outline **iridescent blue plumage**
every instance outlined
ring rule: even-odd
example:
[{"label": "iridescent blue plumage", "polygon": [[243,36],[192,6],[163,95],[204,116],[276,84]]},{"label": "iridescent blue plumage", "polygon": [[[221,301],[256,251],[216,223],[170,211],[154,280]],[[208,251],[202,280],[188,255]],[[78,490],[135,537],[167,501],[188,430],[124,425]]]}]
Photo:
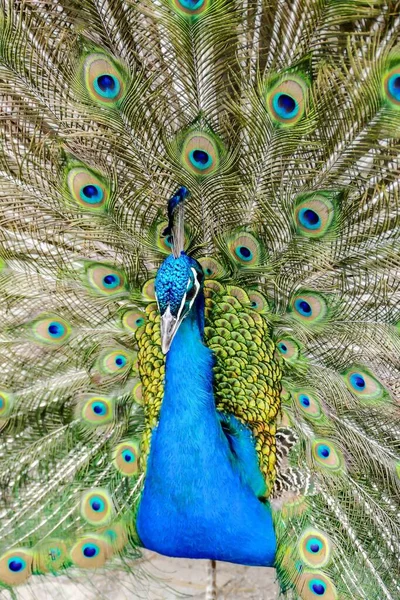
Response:
[{"label": "iridescent blue plumage", "polygon": [[249,431],[232,416],[219,414],[216,409],[213,388],[213,355],[203,343],[204,301],[201,270],[197,262],[182,252],[179,258],[168,257],[159,269],[156,280],[156,293],[162,320],[162,337],[168,336],[164,395],[158,426],[153,429],[145,483],[137,520],[138,534],[144,546],[167,555],[194,558],[209,558],[251,565],[272,565],[275,557],[276,542],[269,505],[259,499],[265,492],[265,482],[260,472],[253,439]]},{"label": "iridescent blue plumage", "polygon": [[173,255],[169,256],[161,265],[157,274],[155,286],[159,308],[162,315],[169,305],[172,314],[177,316],[183,297],[188,304],[192,293],[195,288],[195,279],[203,279],[203,273],[201,267],[198,262],[183,252],[177,260]]},{"label": "iridescent blue plumage", "polygon": [[184,186],[180,186],[173,196],[172,196],[168,202],[168,225],[163,232],[163,235],[166,236],[170,235],[172,233],[173,219],[175,210],[179,204],[189,197],[189,190]]}]

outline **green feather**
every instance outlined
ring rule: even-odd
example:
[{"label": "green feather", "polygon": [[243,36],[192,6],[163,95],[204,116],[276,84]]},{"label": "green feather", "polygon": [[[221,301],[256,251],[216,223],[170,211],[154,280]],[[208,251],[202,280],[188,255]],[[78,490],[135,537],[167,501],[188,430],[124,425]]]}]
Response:
[{"label": "green feather", "polygon": [[[9,590],[37,574],[57,574],[73,567],[133,570],[140,543],[134,525],[153,430],[159,419],[165,373],[153,277],[174,241],[163,234],[166,224],[166,203],[179,186],[186,185],[191,195],[185,202],[185,250],[201,263],[205,277],[205,341],[215,351],[215,394],[220,406],[251,427],[261,469],[268,480],[265,501],[271,504],[278,543],[276,569],[283,598],[312,598],[312,584],[328,598],[396,600],[399,596],[399,371],[400,339],[399,282],[399,214],[400,62],[397,6],[390,0],[300,0],[296,2],[229,2],[225,0],[138,2],[61,1],[56,4],[8,3],[0,14],[0,82],[3,117],[0,121],[0,442],[1,462],[0,585]],[[104,518],[97,521],[88,495],[96,493],[107,505]],[[20,563],[20,571],[10,569],[10,560]]]}]

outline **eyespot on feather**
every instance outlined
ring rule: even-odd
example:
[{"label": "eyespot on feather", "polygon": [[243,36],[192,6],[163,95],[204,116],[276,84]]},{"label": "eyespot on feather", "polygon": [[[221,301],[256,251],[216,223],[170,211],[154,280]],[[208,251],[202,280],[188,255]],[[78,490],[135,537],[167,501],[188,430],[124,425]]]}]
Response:
[{"label": "eyespot on feather", "polygon": [[344,459],[342,453],[334,445],[331,441],[323,439],[317,439],[312,442],[312,455],[315,462],[320,466],[332,472],[338,472],[343,470],[344,466]]},{"label": "eyespot on feather", "polygon": [[81,418],[85,424],[93,427],[105,425],[113,421],[114,417],[114,402],[110,398],[94,395],[96,396],[83,396],[78,407],[78,418]]},{"label": "eyespot on feather", "polygon": [[116,349],[105,349],[100,355],[95,365],[102,375],[116,375],[126,373],[131,368],[132,364],[133,354],[130,352],[122,348]]},{"label": "eyespot on feather", "polygon": [[281,336],[276,342],[277,349],[279,354],[285,361],[290,362],[294,362],[299,359],[300,349],[298,343],[292,338],[284,336]]},{"label": "eyespot on feather", "polygon": [[298,543],[298,551],[303,562],[308,566],[315,569],[325,567],[329,562],[332,555],[332,544],[328,536],[324,533],[316,529],[311,528],[307,528],[300,537]]},{"label": "eyespot on feather", "polygon": [[109,494],[106,490],[99,488],[94,488],[87,491],[82,495],[81,504],[81,516],[89,523],[95,525],[102,525],[109,522],[112,518],[113,514],[113,509],[112,500]]},{"label": "eyespot on feather", "polygon": [[122,73],[122,68],[118,68],[115,62],[104,54],[99,53],[95,53],[87,56],[84,61],[83,66],[83,81],[90,98],[97,103],[105,105],[116,105],[122,100],[126,92],[126,83],[124,75]]},{"label": "eyespot on feather", "polygon": [[328,306],[323,296],[315,292],[309,292],[306,291],[295,294],[291,300],[289,306],[289,311],[296,319],[309,325],[312,325],[323,322],[328,313]]},{"label": "eyespot on feather", "polygon": [[337,600],[338,598],[337,590],[329,577],[323,573],[318,571],[315,572],[303,571],[300,575],[296,582],[296,588],[302,600]]},{"label": "eyespot on feather", "polygon": [[4,388],[0,388],[0,419],[2,419],[9,416],[12,410],[14,403],[14,398],[13,394]]},{"label": "eyespot on feather", "polygon": [[76,167],[69,170],[66,177],[67,188],[70,195],[79,207],[91,212],[102,212],[106,206],[110,193],[109,186],[104,179],[90,170],[82,167]]},{"label": "eyespot on feather", "polygon": [[69,564],[69,559],[67,547],[66,543],[62,540],[54,538],[56,539],[46,539],[34,547],[34,552],[33,567],[35,572],[42,573],[49,573],[47,572],[55,573]]},{"label": "eyespot on feather", "polygon": [[23,548],[16,548],[8,551],[0,557],[0,582],[10,586],[18,585],[23,583],[31,576],[33,559],[32,553],[28,550]]},{"label": "eyespot on feather", "polygon": [[381,384],[365,367],[357,366],[353,366],[342,374],[342,376],[348,389],[360,399],[369,400],[381,400],[385,395],[385,389]]},{"label": "eyespot on feather", "polygon": [[318,193],[308,194],[297,199],[294,213],[294,217],[297,231],[301,236],[312,238],[322,238],[331,228],[334,222],[335,211],[335,207],[328,194]]},{"label": "eyespot on feather", "polygon": [[181,162],[185,169],[194,175],[201,177],[207,176],[213,173],[218,169],[220,162],[221,145],[217,137],[202,131],[192,131],[186,135],[182,143],[181,156]]},{"label": "eyespot on feather", "polygon": [[319,401],[307,390],[300,390],[292,393],[295,403],[297,407],[303,415],[309,418],[313,419],[317,419],[321,416],[322,412],[321,406]]},{"label": "eyespot on feather", "polygon": [[268,112],[275,124],[282,127],[289,127],[294,125],[300,121],[304,114],[306,109],[308,96],[309,82],[299,75],[291,74],[286,74],[278,79],[268,90],[266,96],[266,104]]},{"label": "eyespot on feather", "polygon": [[40,317],[33,322],[31,329],[34,340],[39,343],[49,346],[59,346],[66,342],[72,333],[72,329],[70,325],[66,320],[54,315],[55,316],[44,316]]},{"label": "eyespot on feather", "polygon": [[227,239],[227,248],[231,259],[235,265],[244,268],[258,266],[263,261],[265,253],[261,243],[253,234],[243,231],[237,231],[230,234]]},{"label": "eyespot on feather", "polygon": [[107,296],[115,296],[125,294],[127,290],[126,287],[126,278],[122,271],[108,265],[96,263],[91,263],[86,268],[87,281],[91,289],[100,295]]},{"label": "eyespot on feather", "polygon": [[171,0],[171,5],[176,12],[183,16],[187,18],[194,17],[199,17],[203,15],[208,9],[212,0]]},{"label": "eyespot on feather", "polygon": [[107,540],[102,536],[95,534],[83,536],[72,548],[70,554],[71,559],[74,565],[81,568],[92,569],[102,567],[110,555],[110,548],[108,547]]},{"label": "eyespot on feather", "polygon": [[130,332],[134,333],[141,327],[146,323],[146,314],[137,310],[129,310],[124,312],[122,316],[122,324],[125,329]]},{"label": "eyespot on feather", "polygon": [[206,279],[217,279],[223,277],[226,273],[224,267],[215,259],[211,257],[203,257],[198,260],[203,270]]},{"label": "eyespot on feather", "polygon": [[388,102],[391,107],[400,110],[400,64],[392,66],[388,72],[386,72],[383,78],[383,90],[384,96]]},{"label": "eyespot on feather", "polygon": [[114,449],[112,455],[113,459],[113,463],[118,472],[123,476],[130,477],[137,475],[138,471],[138,460],[140,453],[139,443],[135,441],[127,441],[119,443]]},{"label": "eyespot on feather", "polygon": [[98,531],[101,536],[106,539],[112,553],[120,552],[128,542],[128,527],[121,522],[116,522]]}]

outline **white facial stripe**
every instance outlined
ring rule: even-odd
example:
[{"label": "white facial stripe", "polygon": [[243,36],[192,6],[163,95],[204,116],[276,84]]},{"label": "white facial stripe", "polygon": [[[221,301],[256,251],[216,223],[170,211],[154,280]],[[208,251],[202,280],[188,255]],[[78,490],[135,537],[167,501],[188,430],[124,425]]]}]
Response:
[{"label": "white facial stripe", "polygon": [[[188,312],[189,312],[196,298],[200,288],[200,284],[197,279],[197,274],[196,270],[192,267],[191,269],[193,273],[194,277],[195,293],[191,301],[190,302]],[[185,305],[186,299],[186,294],[185,294],[182,299],[177,316],[177,317],[178,322],[180,318]],[[187,289],[188,290],[190,286],[191,281],[190,277],[188,280]]]},{"label": "white facial stripe", "polygon": [[193,273],[194,279],[194,283],[196,290],[194,295],[191,301],[189,306],[189,310],[190,310],[196,298],[200,288],[200,283],[199,283],[197,278],[197,274],[196,270],[192,267],[191,269]]},{"label": "white facial stripe", "polygon": [[180,317],[185,305],[186,299],[186,294],[185,294],[182,299],[177,316],[177,321],[179,321]]}]

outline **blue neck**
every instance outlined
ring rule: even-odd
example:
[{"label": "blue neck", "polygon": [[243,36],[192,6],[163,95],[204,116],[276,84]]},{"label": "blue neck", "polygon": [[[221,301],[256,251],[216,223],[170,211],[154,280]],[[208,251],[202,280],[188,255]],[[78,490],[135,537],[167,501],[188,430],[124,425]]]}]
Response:
[{"label": "blue neck", "polygon": [[[244,564],[269,566],[273,564],[275,553],[275,538],[269,506],[260,502],[252,488],[242,476],[238,464],[241,460],[232,451],[232,447],[222,429],[216,408],[213,390],[213,357],[211,352],[202,342],[202,328],[203,312],[200,304],[180,325],[166,358],[165,388],[158,426],[153,430],[145,483],[137,518],[137,530],[142,543],[145,547],[170,556],[192,558],[207,558]],[[252,435],[246,430],[243,440],[244,460],[253,466],[257,462]]]},{"label": "blue neck", "polygon": [[[188,419],[196,423],[196,427],[210,427],[210,420],[215,422],[214,432],[218,432],[218,420],[216,415],[213,388],[213,359],[211,351],[203,344],[199,326],[200,320],[194,310],[181,324],[174,338],[166,358],[166,369],[164,395],[160,420],[165,417],[179,419],[180,421]],[[201,419],[200,415],[206,418],[206,423]]]}]

